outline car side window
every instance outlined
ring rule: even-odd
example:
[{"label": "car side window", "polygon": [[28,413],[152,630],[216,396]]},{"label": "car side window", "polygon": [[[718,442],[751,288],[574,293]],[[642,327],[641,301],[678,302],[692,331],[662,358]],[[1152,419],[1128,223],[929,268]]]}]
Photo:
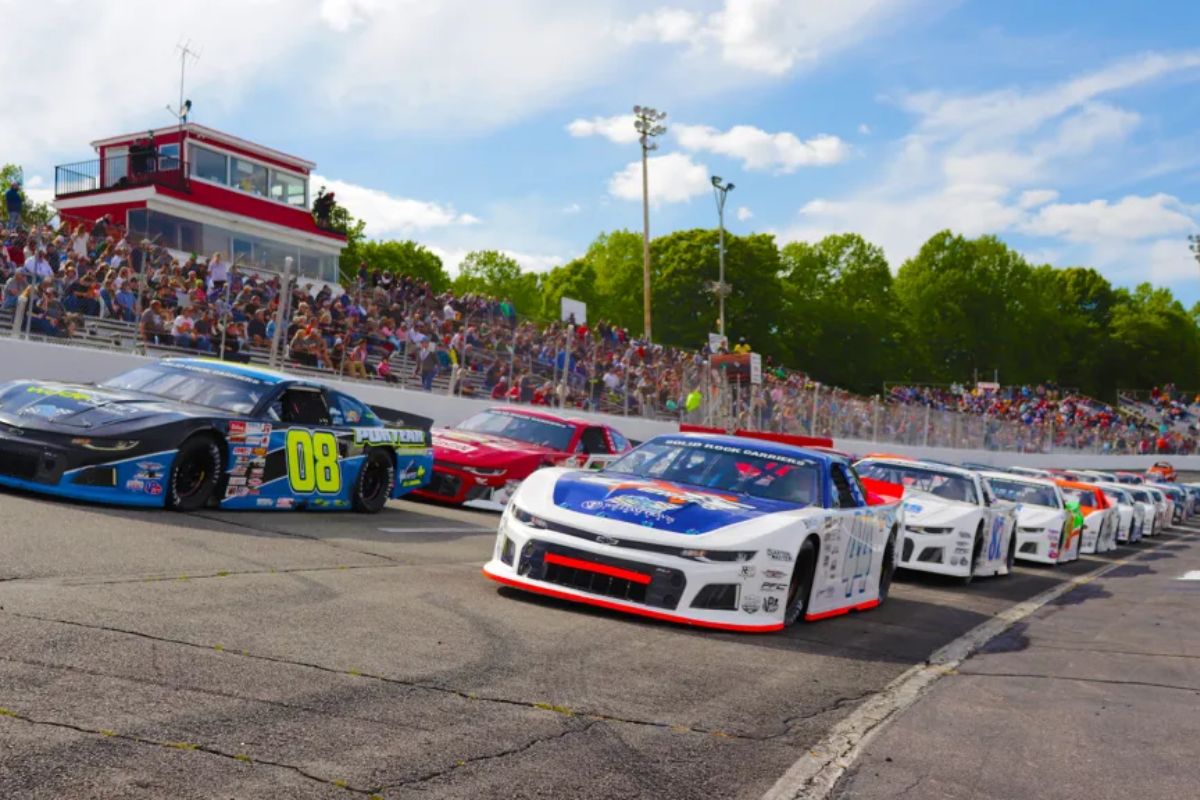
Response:
[{"label": "car side window", "polygon": [[605,434],[604,429],[600,427],[588,427],[582,433],[580,439],[580,446],[583,452],[590,455],[609,453],[608,443]]},{"label": "car side window", "polygon": [[612,446],[612,452],[617,453],[625,452],[630,446],[628,441],[624,436],[614,429],[610,428],[607,430]]},{"label": "car side window", "polygon": [[331,425],[330,411],[323,392],[319,390],[300,388],[291,388],[284,392],[282,397],[281,422],[302,425]]},{"label": "car side window", "polygon": [[331,405],[330,410],[334,417],[334,423],[349,426],[359,426],[378,425],[379,423],[372,411],[361,402],[349,396],[339,392],[331,393]]},{"label": "car side window", "polygon": [[862,499],[856,498],[855,489],[843,465],[835,463],[831,465],[831,476],[835,491],[835,501],[838,508],[855,508],[865,504],[865,495]]}]

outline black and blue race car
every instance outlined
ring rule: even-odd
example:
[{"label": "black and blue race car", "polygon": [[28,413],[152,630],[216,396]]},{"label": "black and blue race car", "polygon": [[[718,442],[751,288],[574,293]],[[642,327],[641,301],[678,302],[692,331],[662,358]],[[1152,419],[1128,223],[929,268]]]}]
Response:
[{"label": "black and blue race car", "polygon": [[145,364],[95,386],[31,380],[0,383],[0,485],[71,499],[141,507],[163,507],[184,511],[213,507],[224,509],[292,509],[378,511],[388,502],[426,484],[432,473],[431,419],[369,405],[315,381],[253,367],[206,359],[176,358]]}]

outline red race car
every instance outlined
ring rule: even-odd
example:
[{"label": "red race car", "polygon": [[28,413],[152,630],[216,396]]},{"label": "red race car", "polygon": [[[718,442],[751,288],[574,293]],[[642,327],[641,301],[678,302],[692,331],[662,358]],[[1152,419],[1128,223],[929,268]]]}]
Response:
[{"label": "red race car", "polygon": [[632,449],[630,442],[614,428],[583,419],[571,418],[515,406],[503,406],[489,409],[473,416],[453,428],[436,429],[432,432],[434,455],[433,475],[428,485],[412,492],[411,496],[432,502],[501,511],[521,481],[540,468],[546,466],[591,466]]}]

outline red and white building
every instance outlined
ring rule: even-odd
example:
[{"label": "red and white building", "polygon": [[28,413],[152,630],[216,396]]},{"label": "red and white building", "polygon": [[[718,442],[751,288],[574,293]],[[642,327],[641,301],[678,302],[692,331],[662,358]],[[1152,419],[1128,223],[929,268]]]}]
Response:
[{"label": "red and white building", "polygon": [[311,185],[312,162],[194,123],[92,141],[98,159],[56,167],[54,204],[62,219],[91,223],[105,214],[126,227],[133,240],[149,237],[181,254],[207,257],[217,251],[251,269],[280,273],[286,256],[295,258],[293,270],[302,278],[337,283],[338,258],[347,241],[343,235],[317,226],[309,208],[316,191]]}]

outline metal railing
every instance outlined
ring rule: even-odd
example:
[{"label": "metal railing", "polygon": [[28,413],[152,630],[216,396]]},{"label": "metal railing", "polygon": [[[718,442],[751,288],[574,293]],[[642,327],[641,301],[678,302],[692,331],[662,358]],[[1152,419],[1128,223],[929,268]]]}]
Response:
[{"label": "metal railing", "polygon": [[181,190],[187,189],[187,163],[173,156],[162,156],[156,154],[119,156],[55,166],[55,196],[60,197],[152,185],[160,185]]}]

